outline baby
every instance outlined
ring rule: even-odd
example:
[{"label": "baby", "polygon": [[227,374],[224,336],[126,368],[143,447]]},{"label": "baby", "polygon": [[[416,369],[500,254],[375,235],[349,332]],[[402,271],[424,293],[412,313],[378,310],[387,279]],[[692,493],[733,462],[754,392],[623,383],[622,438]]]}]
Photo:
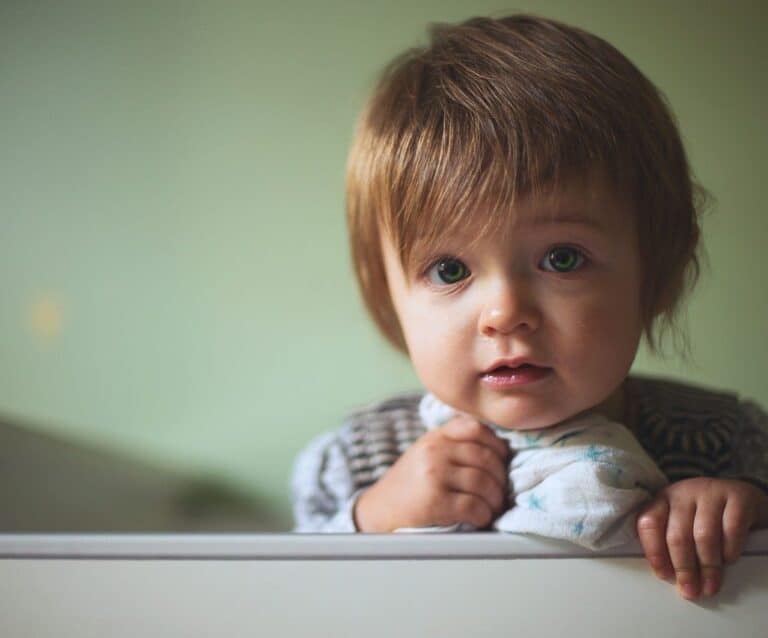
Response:
[{"label": "baby", "polygon": [[[607,513],[587,546],[597,547],[610,525],[631,526],[658,577],[675,579],[683,597],[716,594],[725,564],[739,557],[749,528],[768,525],[768,417],[757,405],[728,394],[628,373],[642,336],[656,352],[660,328],[673,328],[682,300],[698,276],[699,200],[676,125],[659,91],[621,53],[597,36],[550,20],[515,14],[501,19],[480,18],[434,28],[429,46],[404,52],[386,68],[359,122],[348,161],[347,210],[353,261],[364,301],[385,338],[409,357],[428,394],[399,396],[351,415],[340,431],[319,436],[298,456],[292,480],[297,532],[381,532],[422,528],[485,529],[519,515],[521,487],[515,473],[526,450],[513,443],[575,424],[589,450],[589,438],[614,430],[623,443],[603,446],[634,479],[617,487],[636,491],[628,508]],[[556,499],[555,516],[589,511],[591,500],[612,478],[566,507]],[[535,483],[563,466],[546,466]],[[559,495],[568,494],[568,483],[560,480]],[[432,400],[436,418],[424,406]]]}]

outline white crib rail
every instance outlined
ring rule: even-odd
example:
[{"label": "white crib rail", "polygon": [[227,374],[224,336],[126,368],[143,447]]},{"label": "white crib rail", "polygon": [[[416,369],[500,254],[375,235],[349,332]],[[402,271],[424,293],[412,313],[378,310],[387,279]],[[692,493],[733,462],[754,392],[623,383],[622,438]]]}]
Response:
[{"label": "white crib rail", "polygon": [[[630,557],[644,555],[638,542],[596,552],[565,542],[532,536],[486,532],[465,534],[144,534],[0,534],[0,558],[59,558],[190,559],[201,560],[212,559],[289,560],[386,559],[531,558]],[[768,529],[752,531],[747,540],[743,555],[768,555]]]},{"label": "white crib rail", "polygon": [[440,638],[475,636],[565,637],[596,636],[648,637],[673,636],[764,638],[768,637],[768,530],[751,534],[744,557],[726,570],[723,589],[716,597],[689,602],[678,597],[673,586],[655,579],[636,545],[595,554],[563,543],[493,533],[437,536],[353,535],[0,535],[0,635],[4,638],[129,637],[280,636],[436,636]]}]

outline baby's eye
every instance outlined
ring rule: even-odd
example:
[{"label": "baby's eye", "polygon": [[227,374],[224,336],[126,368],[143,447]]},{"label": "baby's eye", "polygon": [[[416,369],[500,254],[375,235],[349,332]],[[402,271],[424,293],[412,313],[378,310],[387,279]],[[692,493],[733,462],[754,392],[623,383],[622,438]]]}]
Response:
[{"label": "baby's eye", "polygon": [[449,284],[454,284],[459,282],[469,276],[470,272],[466,265],[461,261],[455,258],[441,258],[430,267],[427,273],[427,276],[430,282],[436,285]]},{"label": "baby's eye", "polygon": [[585,260],[584,256],[578,249],[567,246],[558,246],[549,251],[542,261],[540,265],[543,269],[552,272],[562,272],[560,273],[570,272],[582,266]]}]

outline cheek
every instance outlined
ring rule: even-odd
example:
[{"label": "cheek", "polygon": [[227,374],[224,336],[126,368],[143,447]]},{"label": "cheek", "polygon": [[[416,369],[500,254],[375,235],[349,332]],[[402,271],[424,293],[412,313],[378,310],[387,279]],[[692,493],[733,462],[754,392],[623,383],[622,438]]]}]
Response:
[{"label": "cheek", "polygon": [[[469,334],[467,326],[458,321],[459,312],[446,313],[434,308],[429,311],[415,311],[403,307],[402,324],[411,362],[421,380],[428,388],[436,383],[444,383],[449,379],[457,379],[456,371],[466,362],[472,351],[471,335]],[[452,320],[448,321],[446,316],[451,316]]]},{"label": "cheek", "polygon": [[447,354],[443,345],[447,341],[439,335],[439,331],[431,330],[423,330],[411,324],[411,329],[406,332],[406,343],[408,347],[410,361],[418,377],[423,385],[433,391],[442,383],[444,375],[439,372],[444,369],[443,357]]},{"label": "cheek", "polygon": [[604,294],[583,298],[577,303],[561,308],[557,315],[556,323],[560,340],[559,347],[562,352],[569,352],[580,370],[602,370],[610,374],[628,369],[635,355],[641,332],[639,300],[627,292],[628,288],[617,285],[605,290]]}]

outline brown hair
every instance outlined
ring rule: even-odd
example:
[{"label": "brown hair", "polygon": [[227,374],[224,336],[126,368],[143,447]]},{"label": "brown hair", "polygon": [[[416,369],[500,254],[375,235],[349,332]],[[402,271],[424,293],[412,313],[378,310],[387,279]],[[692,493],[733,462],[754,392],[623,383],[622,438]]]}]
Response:
[{"label": "brown hair", "polygon": [[347,165],[346,206],[353,263],[364,301],[380,330],[397,349],[408,352],[387,286],[380,238],[384,233],[393,240],[405,268],[417,240],[429,244],[480,215],[485,231],[500,227],[517,196],[542,194],[566,179],[585,177],[599,168],[611,185],[630,201],[635,215],[643,273],[641,301],[645,337],[653,353],[660,350],[654,327],[670,328],[688,345],[675,322],[682,300],[698,279],[699,214],[707,193],[693,182],[676,123],[663,95],[624,55],[599,37],[562,23],[529,15],[514,15],[502,18],[473,18],[457,25],[431,25],[429,46],[407,50],[386,66],[357,126]]}]

